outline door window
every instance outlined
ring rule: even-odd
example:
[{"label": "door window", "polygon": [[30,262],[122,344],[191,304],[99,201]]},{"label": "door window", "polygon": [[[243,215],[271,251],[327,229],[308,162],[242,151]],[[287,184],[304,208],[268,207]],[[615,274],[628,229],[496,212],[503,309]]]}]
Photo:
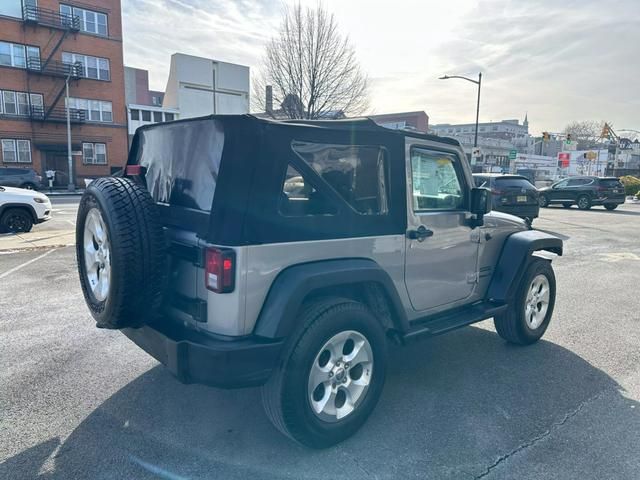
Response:
[{"label": "door window", "polygon": [[413,149],[411,153],[412,182],[413,186],[413,211],[430,210],[453,210],[462,209],[464,205],[464,194],[454,165],[455,159],[453,155],[435,152],[431,152],[419,149]]},{"label": "door window", "polygon": [[585,179],[570,179],[567,184],[568,187],[576,187],[583,186],[590,182],[589,180]]}]

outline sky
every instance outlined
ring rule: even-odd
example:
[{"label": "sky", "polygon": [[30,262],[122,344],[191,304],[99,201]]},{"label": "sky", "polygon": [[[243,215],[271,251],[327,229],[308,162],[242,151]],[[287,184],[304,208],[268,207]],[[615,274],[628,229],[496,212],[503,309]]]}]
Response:
[{"label": "sky", "polygon": [[[370,114],[423,110],[429,115],[430,124],[471,122],[475,121],[476,85],[462,80],[438,80],[444,74],[476,77],[482,71],[480,122],[529,117],[530,132],[561,132],[570,121],[589,120],[607,120],[617,129],[640,129],[640,0],[528,0],[524,1],[494,0],[414,0],[326,0],[321,3],[334,14],[341,32],[349,37],[370,83]],[[151,89],[165,90],[171,53],[179,52],[247,65],[254,73],[260,68],[265,44],[277,32],[286,0],[122,0],[125,65],[149,70]],[[315,6],[318,0],[302,0],[303,4]]]}]

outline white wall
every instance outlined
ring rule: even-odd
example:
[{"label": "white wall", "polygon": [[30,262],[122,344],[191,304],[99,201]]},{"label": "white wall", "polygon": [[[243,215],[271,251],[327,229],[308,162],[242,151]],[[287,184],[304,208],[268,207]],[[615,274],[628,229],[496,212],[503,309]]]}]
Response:
[{"label": "white wall", "polygon": [[171,61],[171,67],[164,100],[163,106],[179,109],[181,118],[187,118],[213,114],[240,114],[249,112],[249,78],[250,72],[249,67],[204,58],[181,54],[173,54]]}]

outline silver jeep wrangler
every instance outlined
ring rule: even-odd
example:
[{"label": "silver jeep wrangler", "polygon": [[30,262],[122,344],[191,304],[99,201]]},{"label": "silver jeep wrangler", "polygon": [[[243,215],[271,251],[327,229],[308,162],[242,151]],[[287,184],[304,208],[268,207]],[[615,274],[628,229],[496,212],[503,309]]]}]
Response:
[{"label": "silver jeep wrangler", "polygon": [[556,283],[550,260],[535,253],[543,250],[562,255],[562,240],[527,227],[524,221],[506,214],[490,213],[491,192],[475,187],[465,155],[456,140],[379,127],[370,120],[274,122],[247,115],[213,116],[138,128],[123,175],[93,181],[82,198],[77,219],[77,258],[83,294],[98,327],[118,329],[168,368],[180,381],[229,388],[262,385],[265,411],[278,430],[304,445],[320,448],[338,443],[357,431],[374,409],[384,385],[388,345],[439,334],[493,317],[498,334],[509,342],[525,345],[537,341],[547,329],[554,308]]}]

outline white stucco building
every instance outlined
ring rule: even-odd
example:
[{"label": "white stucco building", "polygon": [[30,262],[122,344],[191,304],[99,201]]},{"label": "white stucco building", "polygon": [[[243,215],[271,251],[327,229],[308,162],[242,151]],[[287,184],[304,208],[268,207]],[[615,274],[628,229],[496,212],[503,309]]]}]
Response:
[{"label": "white stucco building", "polygon": [[162,106],[179,111],[180,119],[212,114],[240,114],[249,112],[250,68],[245,66],[199,57],[177,53],[172,55],[169,75]]}]

